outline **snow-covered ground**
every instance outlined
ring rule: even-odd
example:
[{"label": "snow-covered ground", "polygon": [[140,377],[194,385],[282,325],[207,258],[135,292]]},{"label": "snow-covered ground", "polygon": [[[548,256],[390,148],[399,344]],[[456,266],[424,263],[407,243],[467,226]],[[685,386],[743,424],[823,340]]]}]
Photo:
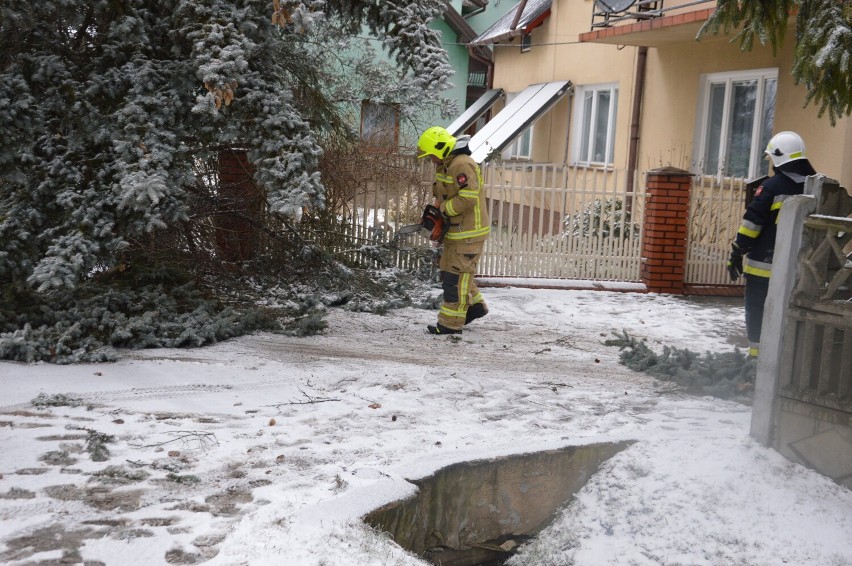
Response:
[{"label": "snow-covered ground", "polygon": [[[852,565],[852,491],[792,462],[749,438],[750,407],[743,403],[679,394],[618,363],[618,348],[602,345],[615,331],[645,338],[656,352],[665,344],[705,352],[744,346],[742,307],[738,302],[607,291],[485,288],[492,313],[467,328],[461,340],[424,334],[435,312],[405,308],[383,316],[332,309],[326,334],[303,338],[258,334],[199,349],[133,351],[116,364],[64,366],[0,363],[0,564],[82,563],[126,566],[164,564],[377,566],[426,564],[359,521],[368,511],[416,492],[411,482],[453,463],[603,441],[637,441],[606,462],[541,536],[512,560],[523,565]],[[36,407],[30,402],[40,394],[78,399],[82,406]]]}]

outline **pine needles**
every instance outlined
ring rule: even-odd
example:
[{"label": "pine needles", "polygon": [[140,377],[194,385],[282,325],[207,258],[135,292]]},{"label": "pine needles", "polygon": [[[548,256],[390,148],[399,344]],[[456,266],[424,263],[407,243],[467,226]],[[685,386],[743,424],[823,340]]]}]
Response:
[{"label": "pine needles", "polygon": [[623,330],[622,334],[614,333],[615,338],[604,341],[607,346],[618,346],[621,351],[619,362],[636,371],[647,373],[662,381],[672,382],[690,393],[710,395],[726,399],[737,397],[750,390],[755,378],[756,369],[755,362],[738,348],[732,352],[718,353],[706,352],[702,355],[687,349],[664,346],[660,355],[650,349],[644,340],[638,340]]}]

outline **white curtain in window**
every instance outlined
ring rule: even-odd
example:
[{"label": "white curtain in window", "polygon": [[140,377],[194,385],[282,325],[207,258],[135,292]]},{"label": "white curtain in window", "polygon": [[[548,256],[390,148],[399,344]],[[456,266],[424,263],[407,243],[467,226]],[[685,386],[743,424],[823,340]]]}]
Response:
[{"label": "white curtain in window", "polygon": [[777,70],[767,70],[707,75],[702,77],[702,95],[703,103],[700,107],[698,140],[700,160],[696,165],[700,172],[707,174],[749,178],[766,173],[769,167],[763,159],[762,151],[772,134],[774,122],[775,97],[777,84]]},{"label": "white curtain in window", "polygon": [[579,119],[574,122],[580,124],[580,129],[575,136],[577,148],[575,155],[575,162],[582,164],[612,164],[613,160],[618,88],[612,85],[592,87],[588,86],[578,88],[578,100],[582,101],[578,113]]}]

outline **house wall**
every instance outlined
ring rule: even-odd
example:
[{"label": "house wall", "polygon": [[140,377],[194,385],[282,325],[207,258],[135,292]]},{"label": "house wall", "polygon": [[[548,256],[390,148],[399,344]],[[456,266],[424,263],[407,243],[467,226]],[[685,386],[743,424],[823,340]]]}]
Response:
[{"label": "house wall", "polygon": [[[449,63],[455,73],[450,79],[451,87],[442,95],[456,103],[458,112],[450,117],[442,116],[440,110],[433,108],[425,109],[410,120],[401,121],[399,131],[399,143],[402,148],[415,148],[420,135],[426,128],[436,125],[446,126],[466,108],[469,55],[467,47],[459,43],[457,35],[441,17],[430,22],[428,26],[441,32],[441,44],[447,51]],[[482,32],[495,22],[509,9],[514,5],[510,2],[502,2],[495,6],[492,1],[484,11],[469,18],[468,23],[478,32]],[[396,62],[389,55],[379,40],[371,38],[370,42],[379,56],[391,66],[396,66]],[[352,108],[352,124],[358,124],[360,119],[360,108]],[[462,11],[462,0],[450,0],[450,4],[458,11]],[[370,36],[365,28],[361,36]]]},{"label": "house wall", "polygon": [[705,36],[698,42],[649,49],[643,109],[638,167],[643,171],[667,165],[690,169],[692,156],[699,90],[699,78],[701,74],[778,67],[778,85],[775,114],[774,131],[794,130],[805,140],[809,159],[818,171],[840,181],[843,186],[852,186],[852,121],[848,118],[839,121],[835,127],[831,127],[828,116],[818,117],[818,108],[813,104],[802,107],[808,91],[803,85],[796,85],[791,75],[794,29],[787,32],[787,39],[774,56],[770,46],[756,46],[749,52],[742,52],[737,43],[731,43],[728,37]]},{"label": "house wall", "polygon": [[[614,167],[625,168],[627,159],[627,141],[632,100],[632,86],[637,48],[595,44],[578,44],[579,34],[588,31],[591,19],[591,2],[587,0],[561,0],[553,2],[552,12],[543,25],[533,31],[531,51],[521,53],[519,40],[494,46],[495,62],[495,87],[503,88],[507,92],[519,92],[531,84],[569,79],[575,86],[616,82],[619,86]],[[532,161],[560,163],[571,162],[569,133],[573,116],[573,100],[571,94],[562,99],[534,125]]]},{"label": "house wall", "polygon": [[[442,35],[442,44],[448,54],[449,62],[455,73],[450,79],[451,87],[443,95],[457,103],[457,113],[449,117],[440,115],[437,111],[425,111],[413,119],[411,123],[401,125],[400,143],[404,146],[415,148],[420,135],[426,128],[436,125],[447,126],[467,108],[467,86],[470,58],[468,48],[460,42],[458,36],[443,19],[437,19],[430,24],[431,28],[439,30]],[[483,32],[515,5],[510,2],[490,2],[485,10],[466,18],[469,25],[478,33]],[[462,11],[462,0],[450,0],[449,2],[460,14]]]},{"label": "house wall", "polygon": [[[637,167],[641,182],[646,171],[668,165],[692,171],[694,136],[698,109],[699,79],[701,74],[767,68],[779,68],[774,131],[795,130],[805,139],[810,160],[818,171],[838,180],[843,186],[852,187],[852,118],[841,119],[832,128],[827,115],[818,118],[818,108],[812,103],[803,108],[807,92],[804,86],[795,84],[791,76],[796,23],[792,20],[784,42],[774,55],[770,46],[757,46],[745,53],[727,37],[705,36],[696,43],[693,32],[685,33],[686,26],[674,26],[661,31],[681,39],[676,43],[648,48],[646,77],[642,108]],[[530,84],[569,79],[576,86],[615,82],[619,84],[614,167],[621,170],[627,166],[638,46],[579,42],[579,35],[591,31],[592,0],[554,0],[551,15],[532,34],[532,49],[522,54],[519,41],[494,45],[495,63],[494,85],[510,93],[518,92]],[[534,124],[532,162],[572,163],[573,142],[568,138],[575,133],[573,110],[575,102],[569,94]],[[708,8],[711,3],[674,10],[666,15]],[[688,0],[674,0],[668,7]]]}]

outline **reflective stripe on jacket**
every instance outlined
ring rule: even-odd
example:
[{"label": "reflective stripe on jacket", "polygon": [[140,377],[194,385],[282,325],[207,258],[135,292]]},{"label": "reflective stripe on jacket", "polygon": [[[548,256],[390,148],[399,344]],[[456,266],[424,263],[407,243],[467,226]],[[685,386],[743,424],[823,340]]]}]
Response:
[{"label": "reflective stripe on jacket", "polygon": [[442,213],[450,219],[450,227],[445,236],[445,241],[470,243],[484,241],[488,237],[490,230],[490,219],[487,209],[480,168],[470,156],[465,154],[451,154],[437,170],[432,192],[439,202]]},{"label": "reflective stripe on jacket", "polygon": [[803,193],[804,177],[776,171],[774,175],[764,182],[757,190],[753,200],[746,210],[736,236],[735,243],[745,254],[743,272],[749,275],[768,278],[771,274],[778,218],[781,209],[785,201],[791,197]]}]

